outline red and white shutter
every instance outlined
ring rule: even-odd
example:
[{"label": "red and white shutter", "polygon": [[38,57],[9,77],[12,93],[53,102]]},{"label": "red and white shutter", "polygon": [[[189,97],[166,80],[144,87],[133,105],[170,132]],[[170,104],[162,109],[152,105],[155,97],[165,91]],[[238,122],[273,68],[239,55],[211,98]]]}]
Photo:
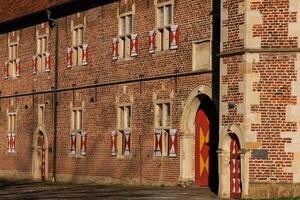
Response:
[{"label": "red and white shutter", "polygon": [[117,60],[119,55],[118,54],[118,38],[113,38],[112,41],[112,60]]},{"label": "red and white shutter", "polygon": [[86,154],[87,150],[87,136],[86,132],[82,132],[81,135],[81,152],[80,150],[81,155],[85,156],[87,153]]},{"label": "red and white shutter", "polygon": [[19,77],[20,75],[20,59],[18,59],[20,58],[16,59],[16,77]]},{"label": "red and white shutter", "polygon": [[117,135],[116,131],[111,131],[111,154],[112,156],[116,156],[116,146],[117,142],[116,144],[117,140]]},{"label": "red and white shutter", "polygon": [[7,152],[10,153],[12,152],[11,145],[11,133],[8,133],[7,136]]},{"label": "red and white shutter", "polygon": [[73,63],[72,62],[72,48],[67,48],[67,68],[71,68]]},{"label": "red and white shutter", "polygon": [[4,78],[7,79],[8,79],[9,75],[9,62],[5,62],[4,71]]},{"label": "red and white shutter", "polygon": [[74,154],[75,156],[76,152],[76,133],[74,132],[72,132],[70,136],[71,142],[71,150],[70,148],[71,154]]},{"label": "red and white shutter", "polygon": [[130,46],[130,53],[131,57],[135,57],[137,56],[138,42],[138,34],[133,34],[131,35]]},{"label": "red and white shutter", "polygon": [[169,136],[169,157],[176,157],[177,147],[177,129],[170,129]]},{"label": "red and white shutter", "polygon": [[156,32],[153,30],[149,32],[149,53],[151,54],[155,53],[156,45]]},{"label": "red and white shutter", "polygon": [[155,134],[155,156],[161,156],[162,154],[162,129],[156,129]]},{"label": "red and white shutter", "polygon": [[170,48],[171,50],[176,49],[178,49],[179,39],[179,30],[178,25],[172,25],[170,31]]},{"label": "red and white shutter", "polygon": [[50,71],[50,54],[51,53],[47,52],[45,54],[45,71],[48,72]]},{"label": "red and white shutter", "polygon": [[37,63],[38,59],[36,55],[34,56],[32,56],[32,73],[35,74],[37,73]]},{"label": "red and white shutter", "polygon": [[16,145],[16,135],[17,134],[13,133],[11,135],[11,152],[14,153],[15,153]]},{"label": "red and white shutter", "polygon": [[82,64],[83,66],[88,64],[88,44],[83,44],[82,47]]},{"label": "red and white shutter", "polygon": [[131,134],[129,130],[125,130],[127,131],[124,131],[124,138],[125,136],[124,143],[125,141],[124,147],[125,145],[124,151],[124,155],[129,155],[130,153],[130,146]]}]

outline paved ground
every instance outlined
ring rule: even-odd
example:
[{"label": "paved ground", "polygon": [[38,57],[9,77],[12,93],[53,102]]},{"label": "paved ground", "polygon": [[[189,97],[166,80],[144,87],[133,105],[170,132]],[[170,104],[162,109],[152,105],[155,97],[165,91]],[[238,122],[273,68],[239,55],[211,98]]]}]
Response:
[{"label": "paved ground", "polygon": [[125,199],[135,200],[139,199],[144,200],[176,200],[174,199],[183,200],[210,200],[217,199],[216,195],[212,193],[207,189],[201,188],[194,188],[166,187],[143,187],[145,186],[138,187],[114,185],[114,186],[85,185],[81,185],[57,183],[56,184],[48,183],[39,183],[30,181],[14,182],[0,181],[0,199],[16,199],[20,200],[25,199],[91,199],[116,199],[120,200]]}]

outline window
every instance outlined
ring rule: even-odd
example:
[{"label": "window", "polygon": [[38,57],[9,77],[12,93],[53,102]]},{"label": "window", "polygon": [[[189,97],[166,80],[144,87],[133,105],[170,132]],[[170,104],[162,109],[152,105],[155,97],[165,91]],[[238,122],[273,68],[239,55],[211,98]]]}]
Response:
[{"label": "window", "polygon": [[10,153],[15,153],[16,141],[16,125],[17,117],[16,119],[16,114],[15,112],[13,113],[8,113],[8,126],[7,143],[7,152]]},{"label": "window", "polygon": [[7,74],[6,76],[9,77],[17,77],[19,76],[19,72],[18,65],[20,61],[20,59],[18,59],[18,43],[16,42],[11,42],[8,47],[9,49],[9,58]]},{"label": "window", "polygon": [[43,72],[47,71],[46,66],[46,57],[48,50],[48,36],[46,35],[40,35],[42,36],[37,36],[37,72]]},{"label": "window", "polygon": [[159,51],[168,50],[170,47],[170,36],[171,26],[173,22],[173,9],[172,4],[165,4],[157,7],[157,50]]},{"label": "window", "polygon": [[169,154],[169,141],[171,122],[171,110],[170,103],[158,103],[156,104],[155,105],[155,130],[156,128],[155,135],[155,155],[158,156],[168,156]]},{"label": "window", "polygon": [[44,124],[44,106],[43,105],[39,105],[38,108],[38,124]]},{"label": "window", "polygon": [[84,30],[83,25],[73,26],[72,41],[72,60],[72,64],[75,66],[82,66],[83,64],[83,48]]},{"label": "window", "polygon": [[118,149],[117,153],[119,156],[124,155],[128,155],[130,154],[130,150],[131,132],[131,124],[132,126],[131,119],[132,110],[131,112],[131,106],[120,106],[118,109],[118,133],[119,131],[118,138],[121,138],[117,140],[118,142]]},{"label": "window", "polygon": [[72,109],[71,114],[71,138],[71,154],[80,156],[78,155],[85,156],[86,154],[86,149],[87,141],[86,134],[83,130],[83,113],[82,109]]},{"label": "window", "polygon": [[126,13],[128,14],[122,14],[119,19],[119,57],[122,58],[127,58],[131,56],[131,45],[130,47],[131,41],[131,36],[133,32],[133,15],[130,13]]}]

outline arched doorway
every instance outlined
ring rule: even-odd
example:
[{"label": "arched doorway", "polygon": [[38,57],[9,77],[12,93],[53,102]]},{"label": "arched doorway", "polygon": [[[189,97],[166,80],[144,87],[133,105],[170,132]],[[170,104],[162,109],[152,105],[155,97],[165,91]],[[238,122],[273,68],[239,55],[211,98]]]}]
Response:
[{"label": "arched doorway", "polygon": [[220,135],[220,140],[218,153],[219,161],[219,172],[220,176],[219,195],[222,198],[237,198],[235,199],[243,198],[247,198],[248,194],[249,182],[249,160],[251,153],[247,150],[244,136],[239,126],[234,125],[230,125],[223,128]]},{"label": "arched doorway", "polygon": [[47,180],[48,176],[48,149],[47,138],[43,131],[41,131],[40,129],[35,132],[33,140],[33,154],[32,167],[33,179],[42,181]]},{"label": "arched doorway", "polygon": [[235,198],[240,199],[241,197],[242,191],[241,172],[241,167],[240,150],[240,146],[239,141],[236,135],[235,134],[231,134],[230,149],[230,198]]},{"label": "arched doorway", "polygon": [[218,159],[217,152],[219,140],[218,129],[218,115],[214,104],[211,99],[211,89],[206,86],[198,86],[191,94],[187,100],[183,111],[181,127],[180,148],[180,168],[181,182],[194,182],[197,186],[204,187],[209,187],[214,193],[218,193],[219,178],[218,171]]}]

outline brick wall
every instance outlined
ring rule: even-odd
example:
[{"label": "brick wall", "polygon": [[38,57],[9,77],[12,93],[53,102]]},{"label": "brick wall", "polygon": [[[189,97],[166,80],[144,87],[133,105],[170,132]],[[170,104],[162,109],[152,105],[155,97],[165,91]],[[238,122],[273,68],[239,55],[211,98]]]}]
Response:
[{"label": "brick wall", "polygon": [[[179,142],[177,158],[160,158],[154,157],[154,111],[153,96],[156,95],[158,99],[165,98],[171,98],[172,112],[172,128],[180,129],[180,124],[183,107],[185,101],[193,89],[202,84],[211,86],[211,73],[205,73],[196,75],[160,80],[144,81],[119,85],[111,85],[103,87],[77,90],[72,90],[58,93],[57,134],[57,173],[62,176],[66,175],[91,176],[107,177],[113,179],[127,179],[138,180],[143,182],[176,184],[179,180]],[[66,59],[67,48],[71,46],[71,19],[76,18],[76,13],[58,19],[59,40],[58,63],[58,89],[90,85],[96,83],[105,83],[139,78],[142,74],[145,78],[171,74],[178,69],[180,73],[192,71],[192,42],[206,39],[211,37],[211,1],[203,0],[181,1],[175,1],[174,8],[174,24],[179,25],[180,31],[179,50],[158,52],[153,55],[148,54],[148,39],[149,31],[155,29],[155,9],[153,1],[136,1],[134,28],[134,32],[139,34],[138,57],[127,61],[112,61],[112,38],[117,36],[118,28],[117,14],[119,6],[119,2],[112,3],[86,10],[82,12],[86,18],[86,31],[85,40],[89,45],[89,62],[88,66],[67,68]],[[22,97],[1,99],[0,126],[0,159],[8,162],[0,164],[0,170],[25,172],[31,174],[32,160],[32,148],[33,133],[37,127],[37,104],[46,104],[45,127],[49,140],[49,148],[53,145],[53,97],[51,93],[27,95]],[[0,83],[2,96],[27,93],[34,91],[46,91],[54,86],[53,73],[55,56],[55,28],[50,30],[50,42],[49,49],[51,56],[51,73],[44,73],[32,74],[32,57],[36,51],[35,26],[20,29],[20,36],[19,53],[21,61],[21,78],[4,80],[2,69]],[[117,108],[118,102],[123,103],[133,99],[132,110],[132,137],[131,156],[124,158],[116,158],[110,156],[110,131],[116,130]],[[70,103],[80,104],[85,101],[83,118],[88,140],[87,149],[87,156],[83,158],[75,158],[70,155]],[[6,110],[12,100],[17,111],[17,143],[15,155],[6,154],[6,127],[7,121]],[[0,62],[2,67],[8,58],[7,40],[7,34],[1,34],[0,39]],[[52,153],[49,151],[49,173],[52,173]],[[125,94],[123,86],[127,86]]]}]

